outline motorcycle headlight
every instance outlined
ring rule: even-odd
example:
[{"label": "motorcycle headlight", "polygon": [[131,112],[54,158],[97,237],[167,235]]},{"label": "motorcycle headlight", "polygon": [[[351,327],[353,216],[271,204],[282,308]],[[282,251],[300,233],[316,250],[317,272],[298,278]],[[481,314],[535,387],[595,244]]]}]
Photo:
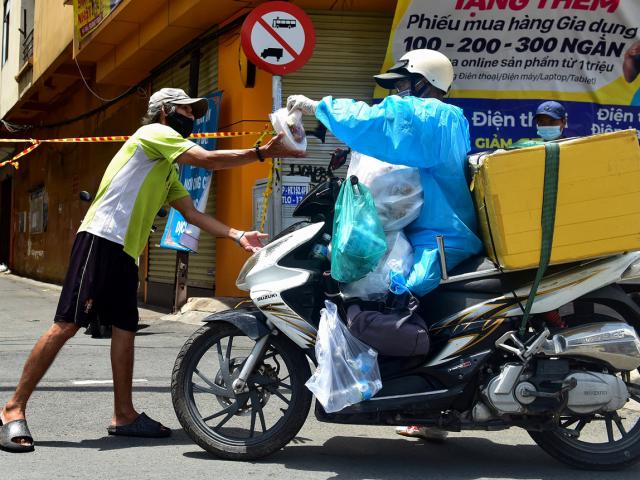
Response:
[{"label": "motorcycle headlight", "polygon": [[251,288],[250,284],[252,278],[260,272],[265,270],[273,266],[283,257],[296,248],[312,238],[322,229],[324,222],[319,222],[307,226],[299,230],[295,231],[276,239],[254,254],[246,261],[239,274],[236,281],[237,288],[247,291]]},{"label": "motorcycle headlight", "polygon": [[236,281],[236,285],[239,289],[247,291],[250,289],[247,283],[247,277],[256,266],[260,265],[260,269],[268,268],[278,261],[282,256],[288,252],[290,248],[285,244],[286,240],[292,235],[287,235],[273,241],[257,252],[252,255],[245,263],[240,272]]},{"label": "motorcycle headlight", "polygon": [[247,291],[250,290],[246,284],[246,278],[249,273],[255,266],[259,262],[262,252],[265,250],[263,249],[253,254],[247,261],[246,261],[241,270],[237,278],[236,283],[237,288]]}]

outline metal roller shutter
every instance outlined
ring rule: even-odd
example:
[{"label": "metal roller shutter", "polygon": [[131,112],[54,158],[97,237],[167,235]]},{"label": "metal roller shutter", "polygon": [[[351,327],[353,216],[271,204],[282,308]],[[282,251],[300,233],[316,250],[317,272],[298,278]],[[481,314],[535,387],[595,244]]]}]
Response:
[{"label": "metal roller shutter", "polygon": [[212,42],[201,47],[200,52],[201,53],[200,60],[198,91],[198,95],[206,95],[218,90],[218,43],[217,39]]},{"label": "metal roller shutter", "polygon": [[173,284],[175,276],[176,253],[172,250],[161,248],[160,243],[166,223],[167,217],[162,218],[156,217],[154,224],[157,228],[151,235],[149,241],[149,254],[148,281],[158,283]]},{"label": "metal roller shutter", "polygon": [[[205,232],[201,232],[198,253],[189,255],[188,286],[198,287],[213,291],[214,287],[216,254],[215,245],[215,238]],[[205,96],[212,93],[218,89],[218,55],[217,40],[201,47],[198,88],[198,96]],[[205,212],[209,215],[215,216],[216,198],[213,177]]]},{"label": "metal roller shutter", "polygon": [[[351,98],[371,103],[375,84],[371,77],[379,72],[384,60],[393,17],[374,13],[314,11],[310,13],[316,32],[316,46],[313,56],[306,65],[299,70],[283,77],[283,103],[291,94],[302,94],[316,100],[328,95],[338,98]],[[328,132],[325,144],[321,144],[317,139],[310,138],[308,142],[307,156],[302,159],[283,159],[283,174],[288,175],[301,175],[311,177],[312,184],[321,181],[326,172],[330,154],[336,147],[345,145]],[[305,126],[306,130],[313,130],[318,122],[311,117],[305,117]]]}]

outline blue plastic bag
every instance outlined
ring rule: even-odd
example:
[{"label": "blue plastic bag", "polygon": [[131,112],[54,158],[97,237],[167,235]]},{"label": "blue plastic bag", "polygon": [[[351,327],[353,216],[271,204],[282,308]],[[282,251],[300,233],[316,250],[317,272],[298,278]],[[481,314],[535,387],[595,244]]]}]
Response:
[{"label": "blue plastic bag", "polygon": [[[387,249],[386,238],[372,197],[367,187],[357,181],[357,177],[352,177],[342,184],[336,203],[333,230],[331,261],[331,275],[336,281],[348,283],[362,278],[368,273],[374,270]],[[355,183],[350,180],[355,178]]]}]

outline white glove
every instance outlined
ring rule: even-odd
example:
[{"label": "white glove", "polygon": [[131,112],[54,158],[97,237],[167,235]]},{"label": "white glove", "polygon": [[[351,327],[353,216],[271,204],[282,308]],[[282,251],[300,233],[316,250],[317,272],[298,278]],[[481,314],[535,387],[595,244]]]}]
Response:
[{"label": "white glove", "polygon": [[302,95],[293,95],[288,97],[286,105],[289,111],[299,110],[305,115],[315,115],[316,110],[319,102]]}]

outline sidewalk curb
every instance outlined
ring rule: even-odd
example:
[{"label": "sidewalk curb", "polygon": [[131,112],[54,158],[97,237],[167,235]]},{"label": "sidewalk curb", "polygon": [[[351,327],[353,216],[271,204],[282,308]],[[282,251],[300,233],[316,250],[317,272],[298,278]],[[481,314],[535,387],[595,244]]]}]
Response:
[{"label": "sidewalk curb", "polygon": [[62,286],[54,283],[50,283],[33,279],[26,277],[21,276],[8,270],[8,271],[0,273],[0,274],[9,278],[29,285],[32,287],[40,289],[43,291],[52,291],[59,292],[62,290]]},{"label": "sidewalk curb", "polygon": [[178,313],[161,316],[158,320],[167,321],[176,321],[187,324],[198,325],[202,324],[204,319],[209,315],[227,310],[232,309],[241,302],[247,299],[239,297],[191,297]]},{"label": "sidewalk curb", "polygon": [[[167,313],[167,309],[142,303],[138,303],[138,308],[141,322],[152,320],[169,321],[174,321],[194,325],[198,325],[202,324],[202,320],[211,314],[234,308],[239,303],[248,299],[241,297],[190,297],[180,311],[174,314]],[[49,291],[58,294],[62,291],[62,286],[54,283],[50,283],[21,276],[17,274],[8,271],[0,273],[0,275],[8,277],[12,280],[25,284],[34,289],[45,292]]]}]

